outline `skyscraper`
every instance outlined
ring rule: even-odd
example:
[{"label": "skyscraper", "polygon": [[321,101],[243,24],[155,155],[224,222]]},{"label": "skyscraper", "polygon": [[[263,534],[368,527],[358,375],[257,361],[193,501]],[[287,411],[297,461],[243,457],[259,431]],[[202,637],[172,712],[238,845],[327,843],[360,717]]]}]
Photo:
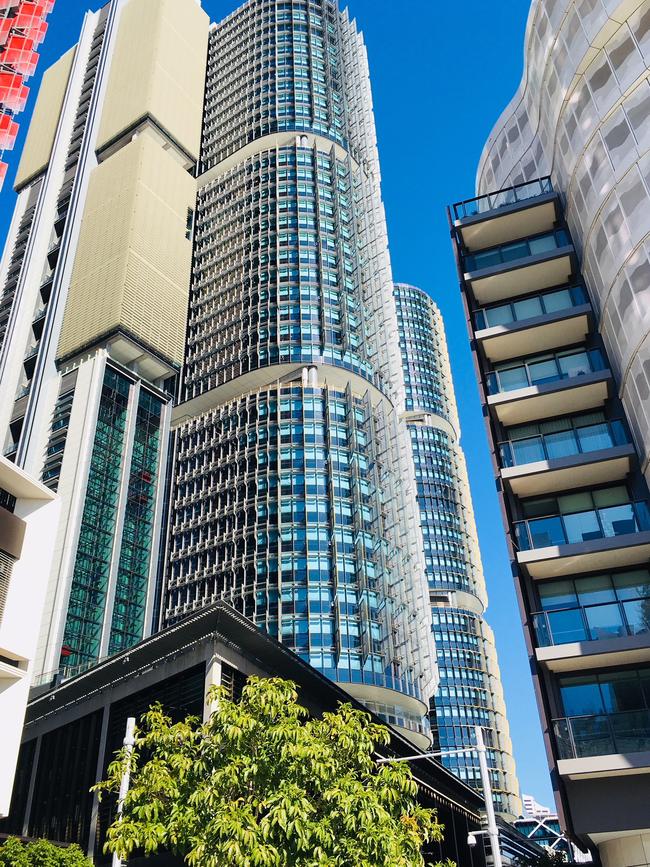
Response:
[{"label": "skyscraper", "polygon": [[[431,705],[430,720],[437,749],[452,751],[474,743],[474,726],[480,725],[484,730],[496,810],[509,819],[518,818],[522,809],[493,633],[482,616],[488,603],[464,455],[460,443],[460,428],[442,317],[432,299],[420,288],[396,283],[395,290],[406,393],[405,416],[411,443],[440,683]],[[473,753],[443,755],[442,762],[472,787],[481,788],[478,755]]]},{"label": "skyscraper", "polygon": [[0,439],[5,455],[60,495],[61,511],[35,668],[36,675],[73,671],[132,644],[150,632],[155,602],[158,539],[163,517],[163,484],[172,396],[183,356],[192,247],[191,221],[197,195],[192,171],[199,154],[209,18],[193,0],[136,0],[113,2],[85,16],[79,41],[45,73],[16,177],[18,199],[0,268]]},{"label": "skyscraper", "polygon": [[251,0],[210,31],[201,153],[198,166],[194,256],[181,402],[174,411],[175,465],[163,623],[168,625],[217,598],[225,598],[251,619],[424,746],[430,742],[425,718],[436,677],[424,563],[405,428],[399,419],[405,397],[366,54],[355,24],[330,0],[277,3]]},{"label": "skyscraper", "polygon": [[650,30],[650,2],[534,0],[526,32],[525,72],[519,90],[496,124],[483,151],[477,175],[477,199],[455,206],[452,220],[470,326],[479,363],[512,552],[560,816],[565,826],[583,842],[597,845],[604,866],[625,867],[650,864],[649,776],[650,760],[650,683],[648,463],[650,440],[650,362],[648,332],[650,185],[648,181]]}]

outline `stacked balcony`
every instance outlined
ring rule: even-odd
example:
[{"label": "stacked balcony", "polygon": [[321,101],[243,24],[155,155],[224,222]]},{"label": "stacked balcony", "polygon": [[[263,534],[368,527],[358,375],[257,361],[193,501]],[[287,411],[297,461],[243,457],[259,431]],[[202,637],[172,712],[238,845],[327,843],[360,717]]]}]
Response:
[{"label": "stacked balcony", "polygon": [[[607,776],[626,768],[650,770],[650,504],[647,490],[586,287],[580,274],[578,258],[563,216],[561,201],[546,178],[452,206],[450,217],[473,348],[477,363],[498,475],[497,482],[507,515],[512,560],[526,614],[531,650],[546,705],[552,710],[547,723],[560,776],[572,779]],[[602,678],[637,684],[620,697]],[[581,687],[595,694],[581,705]]]}]

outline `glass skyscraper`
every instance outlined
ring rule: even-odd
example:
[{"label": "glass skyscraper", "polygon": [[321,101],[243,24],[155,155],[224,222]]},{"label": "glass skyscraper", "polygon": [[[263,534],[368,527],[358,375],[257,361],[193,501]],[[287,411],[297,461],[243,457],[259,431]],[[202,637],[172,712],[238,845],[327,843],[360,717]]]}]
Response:
[{"label": "glass skyscraper", "polygon": [[[522,811],[504,700],[492,631],[484,619],[487,597],[464,455],[460,443],[460,429],[442,317],[433,300],[422,289],[399,283],[395,288],[406,396],[406,421],[411,443],[421,527],[440,680],[439,687],[431,703],[430,719],[437,750],[454,750],[474,743],[474,725],[483,727],[496,809],[506,817],[517,818]],[[481,788],[478,753],[442,756],[443,763],[472,787]]]},{"label": "glass skyscraper", "polygon": [[252,620],[424,746],[430,742],[426,714],[436,675],[425,572],[405,428],[398,415],[405,409],[405,393],[383,207],[366,52],[357,28],[332,0],[269,2],[252,0],[211,29],[194,232],[194,256],[181,402],[174,411],[175,467],[163,623],[168,625],[216,599],[225,598]]}]

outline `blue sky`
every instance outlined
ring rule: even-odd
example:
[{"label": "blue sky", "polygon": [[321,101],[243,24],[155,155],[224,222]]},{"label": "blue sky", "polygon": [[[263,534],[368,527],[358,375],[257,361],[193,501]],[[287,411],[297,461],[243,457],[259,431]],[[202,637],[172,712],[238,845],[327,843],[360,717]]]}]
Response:
[{"label": "blue sky", "polygon": [[[524,30],[530,0],[508,0],[507,4],[469,0],[449,5],[433,0],[349,0],[350,9],[364,31],[369,53],[394,279],[422,286],[436,299],[445,319],[480,538],[485,571],[491,600],[488,617],[496,635],[521,789],[550,806],[553,802],[544,750],[495,489],[450,242],[445,209],[448,203],[473,196],[476,165],[484,142],[494,122],[512,96],[521,78]],[[40,72],[75,41],[85,8],[101,5],[87,0],[58,0],[43,49]],[[9,155],[10,169],[0,200],[0,238],[4,237],[14,203],[11,183],[34,98],[21,118],[21,134],[15,151]],[[239,5],[237,0],[202,0],[213,19],[221,18]],[[35,96],[39,76],[31,82]]]}]

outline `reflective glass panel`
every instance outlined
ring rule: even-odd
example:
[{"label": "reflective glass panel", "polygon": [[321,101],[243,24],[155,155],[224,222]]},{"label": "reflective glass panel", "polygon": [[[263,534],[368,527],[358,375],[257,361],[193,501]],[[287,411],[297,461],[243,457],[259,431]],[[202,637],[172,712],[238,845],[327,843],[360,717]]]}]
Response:
[{"label": "reflective glass panel", "polygon": [[498,371],[498,386],[500,391],[508,391],[529,386],[528,380],[525,367],[519,367]]},{"label": "reflective glass panel", "polygon": [[572,302],[570,290],[566,289],[551,293],[544,297],[544,306],[547,313],[553,312],[566,309],[572,306]]},{"label": "reflective glass panel", "polygon": [[576,606],[578,602],[574,587],[571,581],[568,580],[564,581],[555,581],[547,583],[540,583],[539,590],[540,600],[542,609],[545,610]]},{"label": "reflective glass panel", "polygon": [[531,239],[529,242],[530,250],[530,255],[536,255],[554,250],[557,246],[554,233],[540,237]]},{"label": "reflective glass panel", "polygon": [[642,599],[640,600],[632,600],[621,603],[624,610],[630,633],[634,635],[643,634],[650,631],[650,599]]},{"label": "reflective glass panel", "polygon": [[560,517],[549,517],[529,521],[529,528],[530,536],[533,548],[546,547],[556,545],[564,544],[566,540],[564,531]]},{"label": "reflective glass panel", "polygon": [[511,445],[514,458],[514,464],[517,465],[544,460],[546,456],[541,437],[534,437],[527,439],[513,442]]},{"label": "reflective glass panel", "polygon": [[513,320],[513,313],[510,304],[484,310],[485,319],[488,327],[492,327],[511,323]]},{"label": "reflective glass panel", "polygon": [[585,609],[585,614],[589,627],[590,639],[595,640],[611,637],[618,637],[626,635],[627,631],[623,622],[622,613],[618,602],[613,604],[592,606]]},{"label": "reflective glass panel", "polygon": [[588,512],[573,513],[564,516],[567,539],[568,543],[577,543],[597,539],[602,537],[602,532],[599,525],[597,515],[593,510]]},{"label": "reflective glass panel", "polygon": [[589,355],[585,352],[578,352],[572,354],[558,357],[558,362],[563,378],[573,377],[591,372],[591,365]]},{"label": "reflective glass panel", "polygon": [[568,430],[545,435],[545,442],[549,459],[555,459],[576,454],[577,448],[574,430]]},{"label": "reflective glass panel", "polygon": [[572,642],[587,641],[588,637],[582,617],[582,612],[578,609],[576,609],[548,612],[548,618],[554,645]]},{"label": "reflective glass panel", "polygon": [[558,367],[555,359],[547,359],[528,363],[528,368],[531,384],[541,384],[552,381],[558,378]]},{"label": "reflective glass panel", "polygon": [[600,510],[600,516],[604,532],[606,537],[624,535],[630,533],[634,533],[636,529],[636,523],[633,508],[631,504],[616,506]]},{"label": "reflective glass panel", "polygon": [[520,321],[542,315],[544,311],[543,310],[540,298],[533,296],[513,303],[516,321]]},{"label": "reflective glass panel", "polygon": [[618,598],[624,600],[638,599],[639,597],[650,596],[650,573],[646,570],[632,570],[612,576],[615,589]]},{"label": "reflective glass panel", "polygon": [[575,583],[576,589],[578,594],[579,602],[583,606],[615,601],[616,598],[610,577],[607,575],[601,575],[585,578],[577,579]]},{"label": "reflective glass panel", "polygon": [[612,438],[608,424],[603,423],[586,427],[578,428],[577,435],[580,443],[581,451],[588,452],[608,448],[612,446]]},{"label": "reflective glass panel", "polygon": [[560,681],[560,688],[564,710],[566,716],[578,716],[590,714],[600,714],[606,710],[598,683],[591,677],[578,677],[564,682]]}]

